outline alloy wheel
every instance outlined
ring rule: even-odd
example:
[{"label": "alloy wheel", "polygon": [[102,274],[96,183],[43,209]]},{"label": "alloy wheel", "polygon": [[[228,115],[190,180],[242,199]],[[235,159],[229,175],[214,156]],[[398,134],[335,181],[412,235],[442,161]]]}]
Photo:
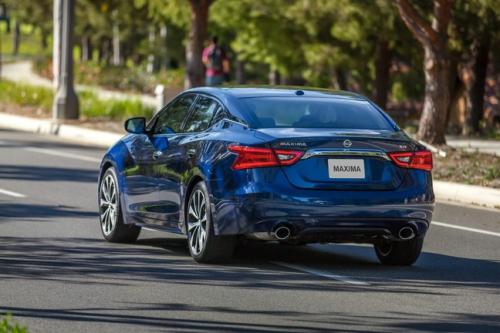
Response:
[{"label": "alloy wheel", "polygon": [[204,249],[207,238],[207,232],[208,232],[206,200],[205,195],[200,189],[196,189],[190,197],[188,208],[188,223],[189,243],[190,249],[193,255],[199,255]]},{"label": "alloy wheel", "polygon": [[114,177],[110,174],[108,174],[101,183],[100,194],[100,212],[101,226],[104,234],[107,235],[111,234],[116,224],[117,218],[117,196],[116,183]]}]

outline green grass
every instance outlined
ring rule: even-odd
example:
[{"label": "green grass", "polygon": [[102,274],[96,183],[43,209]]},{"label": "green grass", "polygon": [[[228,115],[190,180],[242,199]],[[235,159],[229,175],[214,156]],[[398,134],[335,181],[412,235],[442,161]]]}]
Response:
[{"label": "green grass", "polygon": [[[136,99],[124,100],[103,100],[98,98],[94,93],[87,91],[79,92],[80,107],[81,117],[89,119],[95,118],[113,120],[123,120],[130,117],[137,116],[151,117],[153,113],[153,108],[146,106]],[[52,90],[48,88],[34,86],[21,83],[15,83],[3,80],[0,83],[0,102],[9,103],[40,108],[46,114],[50,114],[52,107],[54,94]]]},{"label": "green grass", "polygon": [[27,331],[26,327],[21,326],[16,322],[12,321],[12,316],[8,314],[0,318],[0,333],[27,333]]},{"label": "green grass", "polygon": [[47,88],[33,86],[25,84],[19,84],[4,80],[0,81],[0,101],[16,104],[23,106],[36,106],[48,111],[50,111],[52,106],[53,96],[53,91]]}]

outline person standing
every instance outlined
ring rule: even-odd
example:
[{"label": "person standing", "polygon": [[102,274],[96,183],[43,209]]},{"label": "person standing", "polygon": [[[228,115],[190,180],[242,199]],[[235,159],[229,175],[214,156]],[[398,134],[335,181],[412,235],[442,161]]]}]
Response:
[{"label": "person standing", "polygon": [[227,58],[226,54],[223,48],[218,45],[218,40],[217,36],[213,36],[210,44],[203,50],[202,59],[206,69],[205,74],[205,82],[206,86],[216,86],[221,84],[225,81],[226,77],[229,73],[229,62]]}]

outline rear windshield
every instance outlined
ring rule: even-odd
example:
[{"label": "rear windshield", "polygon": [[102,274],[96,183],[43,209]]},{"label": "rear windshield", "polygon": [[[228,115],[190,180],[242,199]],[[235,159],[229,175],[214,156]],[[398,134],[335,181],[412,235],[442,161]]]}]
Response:
[{"label": "rear windshield", "polygon": [[253,97],[240,99],[244,106],[245,112],[249,117],[252,123],[254,128],[317,128],[350,129],[394,130],[388,120],[376,109],[369,102],[361,100],[350,100],[323,98],[313,98],[299,97],[295,98],[285,97]]}]

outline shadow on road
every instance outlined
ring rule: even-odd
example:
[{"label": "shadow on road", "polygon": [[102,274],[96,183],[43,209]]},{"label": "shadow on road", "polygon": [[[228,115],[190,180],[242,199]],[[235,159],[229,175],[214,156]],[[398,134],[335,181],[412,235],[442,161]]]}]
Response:
[{"label": "shadow on road", "polygon": [[[224,265],[202,265],[194,263],[189,256],[185,240],[180,238],[157,238],[141,239],[135,244],[111,244],[94,238],[40,238],[0,237],[0,280],[58,281],[67,285],[101,285],[133,287],[147,283],[156,283],[154,288],[184,286],[219,286],[241,290],[281,290],[293,292],[345,292],[378,294],[381,298],[391,294],[411,294],[441,296],[445,289],[448,297],[459,289],[475,289],[497,294],[500,289],[500,262],[463,258],[426,252],[415,267],[386,267],[376,263],[369,247],[342,246],[327,252],[310,246],[300,247],[271,244],[249,243],[239,248],[233,261]],[[310,332],[330,331],[322,328],[311,328],[311,323],[321,327],[347,324],[346,332],[369,332],[377,324],[397,330],[457,332],[491,332],[499,329],[500,316],[477,316],[461,313],[443,313],[422,319],[408,313],[396,313],[370,318],[341,312],[329,313],[311,313],[307,312],[243,310],[236,308],[197,306],[172,302],[160,303],[132,303],[110,308],[56,309],[44,309],[0,306],[1,311],[24,317],[85,322],[89,321],[120,325],[144,325],[157,329],[199,331],[214,330],[222,332],[247,331],[303,331],[305,327]],[[325,269],[335,273],[347,274],[369,282],[371,286],[354,286],[282,268],[269,262],[274,261],[286,262]],[[246,316],[245,322],[212,320],[181,319],[172,314],[193,311],[212,313],[226,313]],[[262,315],[270,317],[291,317],[288,325],[252,322],[252,315]],[[343,253],[347,247],[349,254]]]},{"label": "shadow on road", "polygon": [[[83,145],[80,143],[75,143],[63,142],[62,140],[50,139],[50,137],[45,136],[41,136],[45,140],[30,140],[23,137],[23,133],[16,131],[4,129],[0,129],[0,135],[9,141],[0,143],[0,148],[4,147],[9,148],[32,147],[41,148],[56,149],[71,149],[83,151],[87,151],[93,153],[97,151],[102,151],[102,154],[104,154],[105,149],[100,149],[90,145],[88,146]],[[32,134],[27,137],[33,137]]]},{"label": "shadow on road", "polygon": [[52,181],[86,182],[97,183],[98,174],[98,170],[80,169],[71,168],[51,167],[30,166],[14,165],[0,165],[0,179],[47,182]]},{"label": "shadow on road", "polygon": [[90,217],[97,219],[98,213],[94,211],[82,211],[75,207],[63,205],[48,205],[32,204],[10,203],[0,203],[0,222],[14,218],[17,220],[12,223],[19,223],[20,220],[31,220],[40,221],[44,219],[63,218],[67,217],[67,218]]}]

